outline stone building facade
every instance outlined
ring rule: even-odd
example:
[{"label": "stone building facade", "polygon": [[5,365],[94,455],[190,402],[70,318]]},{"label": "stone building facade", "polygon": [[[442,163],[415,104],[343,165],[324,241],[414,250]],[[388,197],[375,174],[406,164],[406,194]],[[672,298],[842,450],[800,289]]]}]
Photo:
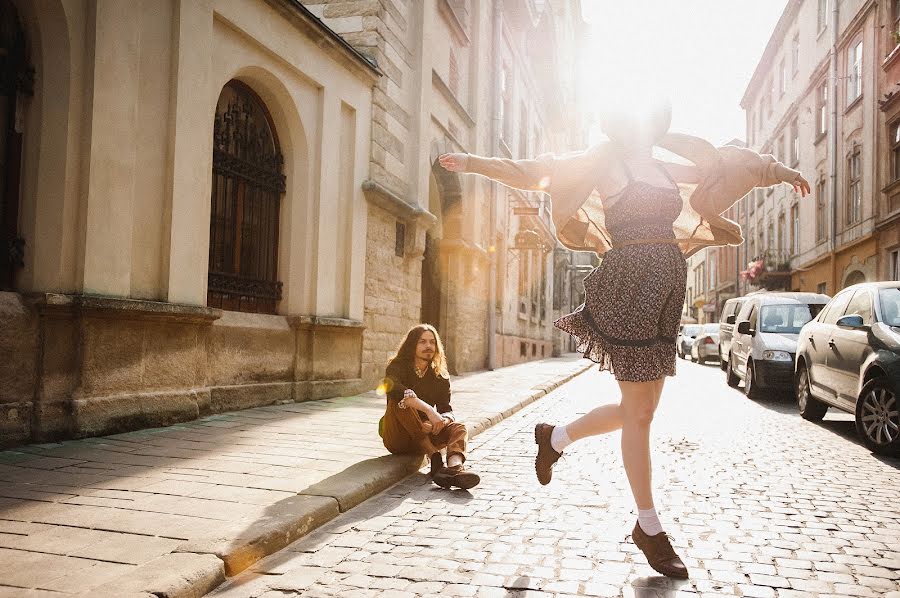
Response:
[{"label": "stone building facade", "polygon": [[810,182],[813,193],[804,200],[785,185],[752,193],[746,202],[745,235],[749,249],[749,261],[762,260],[764,268],[754,287],[759,288],[821,292],[831,295],[855,282],[878,280],[881,276],[876,231],[882,204],[878,170],[878,83],[884,56],[884,34],[880,28],[879,3],[863,0],[832,2],[805,0],[790,0],[777,25],[741,102],[747,116],[747,137],[750,148],[776,155],[781,161],[800,170]]},{"label": "stone building facade", "polygon": [[441,153],[453,151],[518,158],[582,147],[586,140],[576,109],[576,55],[584,27],[578,0],[429,0],[421,2],[394,0],[302,0],[305,5],[386,73],[374,87],[370,177],[364,184],[369,205],[363,379],[370,385],[376,382],[406,329],[422,320],[436,325],[447,347],[452,373],[497,367],[558,353],[564,340],[552,328],[555,241],[546,201],[536,194],[518,193],[480,178],[447,173],[435,163]]},{"label": "stone building facade", "polygon": [[[531,151],[568,149],[575,136],[561,119],[573,100],[571,40],[578,40],[581,17],[578,2],[487,2],[392,0],[299,3],[293,0],[95,0],[0,0],[1,44],[12,59],[3,62],[0,102],[5,128],[0,297],[0,444],[85,436],[189,420],[203,414],[251,406],[337,396],[374,388],[386,361],[409,326],[423,319],[437,323],[446,338],[456,373],[506,363],[487,355],[504,340],[495,330],[553,351],[548,313],[509,329],[500,325],[510,280],[493,287],[498,254],[510,255],[519,226],[544,236],[535,250],[552,269],[545,212],[515,217],[502,189],[479,178],[453,176],[433,166],[438,153],[451,150],[498,154],[500,123],[517,133],[503,141],[521,151],[522,129]],[[550,297],[554,273],[533,268],[525,285],[544,283],[532,296]],[[507,50],[508,86],[496,86],[501,44]],[[490,318],[491,291],[499,301]],[[540,197],[523,200],[540,207]]]},{"label": "stone building facade", "polygon": [[877,145],[876,150],[876,235],[877,241],[878,275],[881,280],[900,280],[900,100],[900,15],[900,5],[896,2],[879,3],[877,9],[878,29],[874,40],[877,56],[882,58],[880,68],[876,70],[876,83],[877,91],[874,98],[878,103],[876,118]]},{"label": "stone building facade", "polygon": [[294,2],[196,1],[79,2],[2,0],[0,12],[23,61],[18,73],[2,75],[22,82],[4,104],[18,138],[17,159],[4,161],[4,175],[18,187],[4,195],[3,227],[17,240],[18,260],[5,278],[0,299],[0,430],[2,444],[103,433],[188,420],[207,413],[276,402],[304,400],[355,391],[360,386],[365,248],[367,220],[362,184],[367,175],[373,84],[381,77],[378,68]]}]

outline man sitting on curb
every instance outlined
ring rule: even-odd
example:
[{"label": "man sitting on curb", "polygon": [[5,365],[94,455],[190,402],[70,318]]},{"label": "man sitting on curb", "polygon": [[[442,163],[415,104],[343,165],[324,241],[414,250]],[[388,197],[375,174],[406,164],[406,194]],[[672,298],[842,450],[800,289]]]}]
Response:
[{"label": "man sitting on curb", "polygon": [[[381,423],[381,433],[385,447],[393,454],[425,454],[431,456],[431,477],[436,484],[444,488],[456,487],[464,489],[471,489],[481,481],[478,475],[464,468],[467,433],[465,425],[455,420],[450,403],[450,385],[443,346],[435,328],[425,323],[412,328],[388,365],[383,387],[387,397],[386,411]],[[444,466],[440,451],[445,446],[447,450],[447,466]]]}]

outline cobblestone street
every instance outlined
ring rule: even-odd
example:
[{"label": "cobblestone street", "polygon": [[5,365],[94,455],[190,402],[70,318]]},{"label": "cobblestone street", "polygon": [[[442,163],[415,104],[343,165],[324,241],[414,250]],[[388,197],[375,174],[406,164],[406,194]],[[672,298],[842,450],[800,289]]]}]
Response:
[{"label": "cobblestone street", "polygon": [[754,403],[727,387],[719,368],[678,361],[679,376],[668,380],[654,427],[654,483],[661,518],[692,574],[686,583],[657,577],[627,537],[636,518],[618,453],[619,433],[584,441],[571,447],[557,466],[551,485],[539,487],[533,472],[533,425],[539,421],[559,422],[619,397],[612,376],[590,371],[474,439],[469,465],[482,474],[483,483],[471,492],[439,490],[418,473],[229,581],[212,594],[220,598],[302,596],[569,596],[678,596],[685,595],[770,597],[825,596],[882,596],[898,590],[900,575],[900,461],[873,457],[856,438],[851,417],[831,412],[821,425],[802,421],[790,399],[774,397]]}]

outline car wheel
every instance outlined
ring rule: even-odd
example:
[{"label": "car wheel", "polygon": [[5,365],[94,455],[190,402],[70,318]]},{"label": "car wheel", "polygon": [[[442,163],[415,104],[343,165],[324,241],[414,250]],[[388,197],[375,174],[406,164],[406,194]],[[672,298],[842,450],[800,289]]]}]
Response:
[{"label": "car wheel", "polygon": [[869,381],[864,385],[856,405],[856,427],[858,432],[867,448],[879,454],[896,456],[900,454],[900,399],[889,384],[886,378],[880,377]]},{"label": "car wheel", "polygon": [[719,362],[720,368],[723,372],[727,370],[727,363],[724,359],[722,355],[720,349],[719,354]]},{"label": "car wheel", "polygon": [[728,386],[733,388],[737,388],[739,384],[740,380],[738,376],[733,369],[733,364],[734,360],[731,354],[727,362],[726,375],[726,379]]},{"label": "car wheel", "polygon": [[812,396],[809,381],[808,369],[804,364],[798,373],[796,385],[796,393],[799,411],[801,416],[808,421],[821,421],[828,409],[828,405],[818,400]]},{"label": "car wheel", "polygon": [[745,378],[744,381],[745,389],[744,387],[745,395],[752,400],[757,400],[760,396],[759,388],[755,380],[755,374],[752,360],[748,360]]}]

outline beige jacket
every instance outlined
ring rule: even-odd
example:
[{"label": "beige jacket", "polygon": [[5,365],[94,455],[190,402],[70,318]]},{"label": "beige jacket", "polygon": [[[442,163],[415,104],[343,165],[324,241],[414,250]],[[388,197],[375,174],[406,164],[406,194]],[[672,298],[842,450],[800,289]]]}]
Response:
[{"label": "beige jacket", "polygon": [[[737,245],[743,242],[741,226],[720,215],[755,187],[768,187],[779,183],[795,181],[800,173],[785,166],[770,155],[761,155],[751,150],[734,146],[715,147],[704,140],[689,135],[669,133],[657,145],[691,161],[699,169],[699,184],[679,184],[683,205],[681,213],[673,225],[673,233],[685,258],[706,246]],[[512,160],[469,155],[467,171],[483,175],[514,188],[550,193],[552,200],[552,217],[559,241],[568,248],[577,251],[593,251],[600,255],[612,248],[611,237],[605,225],[603,199],[595,189],[599,173],[615,158],[613,145],[607,142],[584,151],[560,156],[545,155],[533,160]]]}]

